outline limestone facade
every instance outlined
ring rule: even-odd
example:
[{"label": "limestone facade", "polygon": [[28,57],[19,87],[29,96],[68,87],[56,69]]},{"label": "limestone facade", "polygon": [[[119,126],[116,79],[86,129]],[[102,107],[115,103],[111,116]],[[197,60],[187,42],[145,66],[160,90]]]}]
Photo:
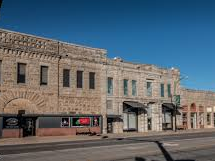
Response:
[{"label": "limestone facade", "polygon": [[[175,95],[181,95],[181,104],[184,108],[183,113],[187,112],[189,117],[191,113],[188,109],[186,112],[186,107],[193,105],[200,107],[204,106],[204,125],[206,124],[207,116],[211,107],[211,113],[215,111],[215,106],[214,102],[215,94],[211,92],[207,92],[188,90],[180,88],[180,71],[177,69],[168,69],[160,68],[154,65],[142,64],[125,62],[121,58],[107,59],[107,51],[103,49],[92,48],[39,37],[0,29],[0,114],[17,114],[19,110],[25,110],[25,114],[44,115],[56,114],[77,116],[80,115],[101,115],[102,119],[100,123],[102,128],[103,133],[107,133],[111,127],[113,133],[122,133],[128,126],[132,126],[137,132],[160,131],[164,129],[164,119],[166,116],[163,107],[164,103],[172,103]],[[26,65],[26,83],[17,83],[18,62]],[[48,81],[47,85],[41,85],[41,66],[48,66]],[[63,87],[63,69],[69,70],[69,87]],[[83,81],[82,80],[83,88],[77,88],[77,71],[82,71]],[[126,102],[139,103],[147,108],[127,108]],[[95,88],[91,90],[89,85],[90,73],[95,73]],[[174,130],[174,117],[173,112],[170,112],[169,122]],[[183,124],[183,116],[177,116],[177,125]],[[111,93],[109,93],[108,80],[110,77],[112,81]],[[211,125],[206,127],[213,127],[212,122],[215,116],[211,114]],[[197,111],[196,118],[198,118],[200,111]],[[186,124],[190,128],[190,122]],[[125,81],[128,83],[125,88]],[[161,93],[161,86],[164,88]],[[135,84],[135,89],[132,85]],[[67,131],[64,133],[71,133]]]}]

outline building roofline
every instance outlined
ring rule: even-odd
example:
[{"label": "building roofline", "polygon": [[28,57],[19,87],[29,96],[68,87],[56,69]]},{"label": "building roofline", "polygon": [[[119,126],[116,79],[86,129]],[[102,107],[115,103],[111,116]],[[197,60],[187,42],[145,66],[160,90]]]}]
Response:
[{"label": "building roofline", "polygon": [[89,47],[84,45],[80,45],[72,43],[62,41],[57,39],[53,39],[44,37],[31,34],[24,33],[16,31],[14,31],[6,29],[0,28],[0,31],[8,32],[18,34],[25,35],[23,36],[28,36],[40,39],[51,41],[60,43],[73,46],[78,47],[79,47],[91,50],[96,50],[101,51],[105,53],[107,53],[107,50],[106,49],[98,48]]},{"label": "building roofline", "polygon": [[207,90],[196,89],[186,88],[182,87],[181,90],[182,90],[190,92],[188,91],[192,92],[203,93],[210,93],[215,94],[215,91],[211,91]]}]

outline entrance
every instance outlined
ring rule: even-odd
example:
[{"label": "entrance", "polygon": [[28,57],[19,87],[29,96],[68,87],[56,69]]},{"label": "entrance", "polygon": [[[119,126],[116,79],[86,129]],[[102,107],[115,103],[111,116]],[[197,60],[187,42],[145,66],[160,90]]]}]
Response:
[{"label": "entrance", "polygon": [[30,117],[24,117],[22,121],[23,136],[24,137],[31,136],[35,136],[36,134],[36,118],[32,117],[34,118]]},{"label": "entrance", "polygon": [[192,129],[196,129],[196,113],[191,113],[191,127]]},{"label": "entrance", "polygon": [[107,118],[107,133],[113,133],[113,118]]}]

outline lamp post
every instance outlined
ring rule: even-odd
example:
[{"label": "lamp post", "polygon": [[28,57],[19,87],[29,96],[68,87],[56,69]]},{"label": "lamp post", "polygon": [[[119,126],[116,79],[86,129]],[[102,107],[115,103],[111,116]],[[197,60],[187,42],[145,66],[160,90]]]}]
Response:
[{"label": "lamp post", "polygon": [[[179,79],[174,81],[174,96],[173,94],[174,98],[174,102],[173,100],[174,107],[175,119],[175,132],[177,132],[177,118],[176,115],[177,117],[177,112],[178,108],[177,101],[176,99],[178,95],[176,95],[176,87],[177,85],[180,81],[188,78],[188,76],[182,76],[184,77],[180,77]],[[172,102],[172,99],[171,100]]]}]

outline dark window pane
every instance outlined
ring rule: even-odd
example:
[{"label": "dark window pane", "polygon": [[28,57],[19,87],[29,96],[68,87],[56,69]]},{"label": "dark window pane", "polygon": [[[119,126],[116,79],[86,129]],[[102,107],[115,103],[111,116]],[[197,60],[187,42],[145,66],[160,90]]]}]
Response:
[{"label": "dark window pane", "polygon": [[95,89],[95,73],[94,72],[90,72],[89,75],[89,88],[91,89]]},{"label": "dark window pane", "polygon": [[63,87],[70,87],[70,70],[66,69],[64,69],[63,72]]},{"label": "dark window pane", "polygon": [[83,86],[83,71],[77,71],[77,88],[82,88]]},{"label": "dark window pane", "polygon": [[127,97],[128,93],[128,80],[126,79],[124,79],[123,83],[124,81],[124,95],[126,95]]},{"label": "dark window pane", "polygon": [[162,85],[160,86],[161,88],[161,92],[160,90],[161,94],[160,92],[162,98],[163,96],[164,98],[164,84],[160,84]]},{"label": "dark window pane", "polygon": [[25,83],[26,82],[25,78],[26,80],[26,64],[20,63],[18,63],[17,78],[17,83]]},{"label": "dark window pane", "polygon": [[41,66],[41,85],[47,85],[48,83],[48,67],[46,66]]},{"label": "dark window pane", "polygon": [[108,76],[107,85],[108,90],[107,90],[109,95],[113,95],[113,78],[109,77]]},{"label": "dark window pane", "polygon": [[167,85],[168,91],[168,97],[171,97],[171,84],[169,84]]}]

